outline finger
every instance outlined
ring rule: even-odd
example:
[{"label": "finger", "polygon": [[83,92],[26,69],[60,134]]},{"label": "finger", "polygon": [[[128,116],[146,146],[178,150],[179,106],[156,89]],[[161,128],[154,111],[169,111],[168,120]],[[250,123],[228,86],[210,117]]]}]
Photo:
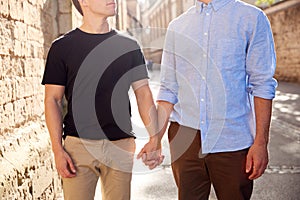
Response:
[{"label": "finger", "polygon": [[163,161],[165,157],[164,155],[161,155],[158,162],[158,165],[160,165]]},{"label": "finger", "polygon": [[158,162],[156,161],[154,162],[150,165],[148,165],[148,168],[151,170],[157,167],[158,166]]},{"label": "finger", "polygon": [[263,174],[265,170],[265,166],[260,166],[256,167],[257,166],[253,167],[253,172],[249,177],[249,179],[253,180],[259,178]]},{"label": "finger", "polygon": [[74,165],[72,160],[71,159],[67,159],[68,165],[71,173],[75,174],[76,173],[76,169]]},{"label": "finger", "polygon": [[261,171],[262,171],[259,166],[253,166],[252,168],[252,172],[249,177],[250,180],[253,180],[261,176]]},{"label": "finger", "polygon": [[66,178],[67,178],[67,174],[65,172],[65,167],[64,166],[62,167],[57,166],[57,168],[56,166],[57,171],[61,177]]},{"label": "finger", "polygon": [[157,167],[157,164],[154,164],[148,167],[150,170],[151,170]]},{"label": "finger", "polygon": [[253,164],[252,155],[251,157],[248,153],[246,160],[246,173],[249,173],[251,171]]},{"label": "finger", "polygon": [[76,176],[77,175],[69,172],[65,172],[64,176],[62,177],[67,178],[72,178]]},{"label": "finger", "polygon": [[149,169],[151,170],[155,168],[161,164],[164,158],[164,156],[160,156],[160,158],[154,162],[152,164],[148,165]]},{"label": "finger", "polygon": [[147,157],[147,154],[145,152],[142,157],[143,162],[150,161]]},{"label": "finger", "polygon": [[253,171],[248,178],[251,180],[257,179],[255,178],[258,177],[258,172],[253,170]]},{"label": "finger", "polygon": [[137,159],[140,159],[142,157],[143,153],[145,153],[144,149],[143,147],[137,156]]},{"label": "finger", "polygon": [[146,154],[147,156],[147,157],[146,161],[150,161],[154,160],[158,163],[161,163],[164,158],[164,156],[156,153],[155,154],[151,153]]},{"label": "finger", "polygon": [[147,166],[151,166],[157,163],[157,161],[155,160],[147,160],[143,163]]},{"label": "finger", "polygon": [[153,163],[157,163],[157,161],[156,160],[145,160],[144,164],[149,166],[150,165],[155,164]]},{"label": "finger", "polygon": [[161,155],[159,151],[154,151],[152,152],[148,152],[147,155],[147,160],[151,160],[156,159],[154,160],[159,160],[159,159]]},{"label": "finger", "polygon": [[249,178],[253,180],[256,179],[261,176],[264,172],[266,168],[268,162],[265,160],[259,160],[257,158],[253,165],[253,170],[251,171],[253,171],[249,177]]},{"label": "finger", "polygon": [[64,178],[71,178],[72,176],[73,175],[74,177],[74,174],[69,173],[71,172],[66,168],[60,170],[60,175]]}]

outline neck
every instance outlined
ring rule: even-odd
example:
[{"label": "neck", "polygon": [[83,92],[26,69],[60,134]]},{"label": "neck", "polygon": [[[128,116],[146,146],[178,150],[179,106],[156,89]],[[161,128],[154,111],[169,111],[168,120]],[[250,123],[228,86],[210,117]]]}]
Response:
[{"label": "neck", "polygon": [[207,4],[211,2],[211,0],[199,0],[197,1],[202,2],[206,4]]},{"label": "neck", "polygon": [[80,28],[83,31],[88,33],[97,34],[101,34],[108,33],[110,30],[111,32],[111,27],[108,21],[107,17],[85,16],[83,18],[83,23]]}]

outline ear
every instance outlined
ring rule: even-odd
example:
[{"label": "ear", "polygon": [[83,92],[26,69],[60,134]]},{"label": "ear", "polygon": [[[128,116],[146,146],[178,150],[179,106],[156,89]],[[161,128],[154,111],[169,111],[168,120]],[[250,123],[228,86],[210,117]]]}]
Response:
[{"label": "ear", "polygon": [[81,7],[84,7],[88,5],[88,1],[86,0],[78,0],[79,4],[80,2]]}]

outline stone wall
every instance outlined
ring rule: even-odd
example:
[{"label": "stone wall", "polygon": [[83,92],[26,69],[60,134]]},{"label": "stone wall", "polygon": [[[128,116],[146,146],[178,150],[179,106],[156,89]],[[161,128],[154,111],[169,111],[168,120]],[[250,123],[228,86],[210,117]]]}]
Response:
[{"label": "stone wall", "polygon": [[270,20],[274,36],[276,50],[277,56],[277,67],[275,77],[280,81],[300,82],[300,38],[299,40],[300,32],[300,0],[290,0],[273,6],[265,10],[265,12]]},{"label": "stone wall", "polygon": [[11,200],[16,199],[55,199],[60,190],[60,180],[58,177],[54,166],[49,137],[44,121],[43,88],[40,84],[44,68],[46,55],[53,39],[71,29],[72,25],[71,4],[69,1],[54,0],[0,0],[0,96],[0,195],[0,199],[7,199]]}]

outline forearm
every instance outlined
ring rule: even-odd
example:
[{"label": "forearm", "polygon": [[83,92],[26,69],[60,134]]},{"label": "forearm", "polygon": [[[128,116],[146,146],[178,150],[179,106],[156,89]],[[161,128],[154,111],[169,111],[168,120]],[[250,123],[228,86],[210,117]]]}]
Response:
[{"label": "forearm", "polygon": [[156,136],[158,128],[157,127],[157,112],[153,99],[151,91],[148,85],[146,85],[136,91],[137,101],[138,108],[140,116],[148,132],[150,137]]},{"label": "forearm", "polygon": [[167,128],[168,122],[169,122],[169,118],[174,106],[175,105],[169,102],[163,101],[158,101],[157,103],[158,121],[158,129],[159,139],[161,140]]},{"label": "forearm", "polygon": [[61,101],[57,101],[53,99],[45,99],[45,113],[46,123],[50,136],[52,147],[53,152],[55,153],[60,151],[63,150],[62,141],[62,131],[63,133],[62,127],[63,127],[62,123],[63,121],[62,116],[62,112]]},{"label": "forearm", "polygon": [[271,120],[272,106],[272,100],[260,98],[258,97],[254,97],[255,114],[256,120],[256,136],[254,142],[254,144],[261,145],[267,145],[269,140],[269,129]]}]

